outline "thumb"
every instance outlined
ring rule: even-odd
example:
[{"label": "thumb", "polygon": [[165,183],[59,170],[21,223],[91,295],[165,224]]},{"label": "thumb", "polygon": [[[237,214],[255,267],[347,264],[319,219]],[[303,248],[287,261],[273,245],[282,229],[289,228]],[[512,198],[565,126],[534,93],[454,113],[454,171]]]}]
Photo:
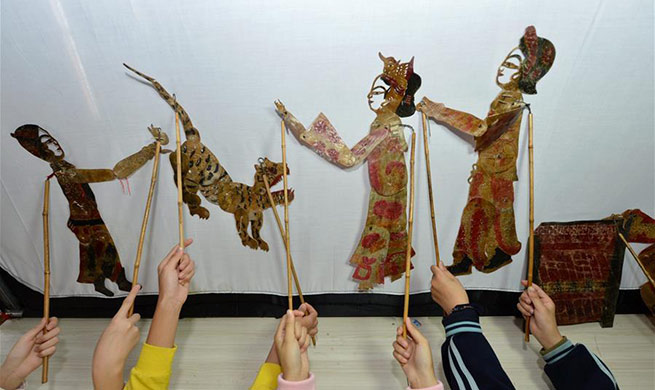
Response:
[{"label": "thumb", "polygon": [[409,317],[408,317],[405,322],[407,329],[408,334],[409,334],[414,341],[418,344],[425,344],[427,341],[417,328],[414,325]]},{"label": "thumb", "polygon": [[133,286],[131,290],[123,302],[116,314],[115,317],[119,317],[127,318],[127,314],[130,308],[133,304],[135,300],[137,294],[141,288],[141,286],[137,284],[137,285]]},{"label": "thumb", "polygon": [[36,337],[43,329],[46,324],[46,320],[48,320],[44,317],[43,317],[36,326],[35,326],[25,333],[24,337],[28,338],[29,339]]},{"label": "thumb", "polygon": [[535,312],[544,310],[544,305],[541,300],[541,299],[538,294],[536,289],[532,286],[529,286],[527,290],[528,294],[532,301],[532,303],[535,308]]},{"label": "thumb", "polygon": [[275,331],[274,341],[277,348],[280,348],[284,341],[284,336],[283,334],[285,329],[285,325],[287,321],[288,318],[285,314],[281,319],[278,325],[276,332]]},{"label": "thumb", "polygon": [[294,316],[292,311],[290,310],[289,309],[285,315],[286,319],[284,341],[287,343],[291,343],[295,341],[296,340],[295,331],[295,316]]}]

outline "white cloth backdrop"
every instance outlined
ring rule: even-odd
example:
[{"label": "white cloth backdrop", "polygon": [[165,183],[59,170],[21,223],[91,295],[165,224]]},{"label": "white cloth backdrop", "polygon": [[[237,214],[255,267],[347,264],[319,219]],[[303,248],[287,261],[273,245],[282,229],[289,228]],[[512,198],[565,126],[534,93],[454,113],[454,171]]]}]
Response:
[{"label": "white cloth backdrop", "polygon": [[[651,214],[655,211],[653,61],[653,1],[536,1],[514,0],[482,2],[424,1],[254,1],[246,2],[134,0],[8,0],[2,1],[1,94],[1,267],[29,286],[42,290],[42,235],[41,216],[43,179],[52,170],[21,148],[9,134],[20,125],[33,122],[52,132],[66,151],[68,160],[81,168],[108,168],[152,140],[145,127],[154,122],[174,137],[174,114],[152,88],[132,78],[121,65],[123,61],[157,78],[186,108],[203,139],[236,181],[252,184],[253,166],[261,155],[280,162],[279,121],[272,102],[279,97],[305,125],[323,110],[350,146],[366,134],[373,117],[366,104],[366,93],[382,66],[377,51],[406,60],[416,55],[415,69],[424,79],[416,100],[424,96],[483,117],[498,90],[494,83],[496,67],[530,24],[557,46],[554,67],[538,86],[539,95],[526,97],[535,113],[536,226],[541,222],[596,219],[634,207]],[[289,183],[297,192],[290,210],[291,247],[305,293],[356,292],[348,260],[358,241],[365,217],[369,186],[365,165],[344,172],[288,137]],[[266,211],[262,234],[272,247],[267,254],[242,247],[231,215],[205,203],[211,212],[210,220],[186,217],[187,235],[196,239],[190,251],[198,266],[193,291],[286,294],[284,253],[271,210]],[[430,144],[441,253],[448,264],[467,195],[467,178],[476,155],[468,142],[445,128],[432,123]],[[132,196],[124,195],[118,182],[92,184],[103,217],[117,245],[124,267],[131,273],[151,169],[150,163],[130,179]],[[157,292],[156,264],[177,240],[176,192],[169,163],[163,157],[140,274],[146,294]],[[51,200],[52,296],[95,295],[92,286],[75,283],[79,263],[76,237],[66,228],[68,208],[59,186],[53,182]],[[414,265],[412,292],[427,292],[433,255],[422,144],[418,143]],[[476,272],[461,279],[467,287],[518,292],[526,261],[522,250],[511,265],[489,275]],[[515,206],[518,232],[525,250],[527,240],[528,208],[527,141],[524,120]],[[621,287],[636,288],[644,279],[633,259],[626,257]],[[403,282],[387,283],[373,293],[402,293]],[[404,121],[421,131],[419,114]]]}]

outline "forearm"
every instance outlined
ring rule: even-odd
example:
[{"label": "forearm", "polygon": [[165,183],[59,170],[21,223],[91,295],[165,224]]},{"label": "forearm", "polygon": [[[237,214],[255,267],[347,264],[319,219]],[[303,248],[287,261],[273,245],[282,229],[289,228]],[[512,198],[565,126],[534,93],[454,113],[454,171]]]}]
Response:
[{"label": "forearm", "polygon": [[270,363],[279,365],[280,363],[276,348],[274,342],[265,361],[265,363]]},{"label": "forearm", "polygon": [[123,364],[105,364],[101,367],[95,367],[95,363],[92,372],[92,378],[95,389],[119,390],[123,389],[124,383],[123,377],[124,365],[124,361]]},{"label": "forearm", "polygon": [[175,336],[179,320],[180,311],[182,306],[175,302],[172,302],[164,298],[159,300],[153,317],[146,343],[153,346],[168,348],[174,347]]},{"label": "forearm", "polygon": [[431,119],[438,123],[442,123],[455,129],[474,136],[481,136],[487,130],[486,122],[468,113],[449,108],[437,103],[433,102],[426,98],[424,98],[421,103],[422,107],[421,111]]},{"label": "forearm", "polygon": [[124,179],[130,176],[144,165],[148,161],[154,157],[156,148],[156,142],[154,142],[146,146],[145,146],[139,151],[123,159],[116,164],[112,170],[116,177],[120,179]]}]

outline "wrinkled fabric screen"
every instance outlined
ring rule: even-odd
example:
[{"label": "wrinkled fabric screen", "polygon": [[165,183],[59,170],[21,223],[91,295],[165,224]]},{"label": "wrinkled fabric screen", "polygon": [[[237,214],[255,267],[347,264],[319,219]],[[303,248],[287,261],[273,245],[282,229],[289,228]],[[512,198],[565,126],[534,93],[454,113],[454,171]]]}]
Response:
[{"label": "wrinkled fabric screen", "polygon": [[[652,215],[655,211],[653,88],[653,4],[649,1],[524,2],[516,0],[463,5],[445,1],[423,1],[401,6],[397,1],[355,2],[343,0],[308,4],[302,1],[217,2],[40,0],[28,2],[9,0],[1,4],[1,229],[0,266],[27,285],[41,291],[43,278],[41,213],[44,179],[52,170],[27,152],[8,134],[24,123],[36,123],[56,136],[70,161],[79,168],[107,168],[152,140],[147,128],[152,122],[174,137],[174,115],[153,88],[135,79],[122,66],[123,61],[157,78],[185,107],[206,144],[236,181],[251,184],[258,157],[281,161],[279,122],[272,102],[279,98],[306,126],[323,111],[350,147],[365,135],[374,116],[367,108],[366,93],[382,67],[377,52],[406,61],[415,56],[415,70],[424,80],[416,95],[483,117],[499,89],[494,83],[496,68],[530,24],[555,44],[558,54],[552,69],[538,86],[539,95],[526,96],[535,114],[535,227],[541,222],[598,219],[636,207]],[[291,246],[304,293],[356,292],[349,261],[364,223],[369,189],[365,165],[346,171],[331,165],[288,136],[289,185],[297,191],[290,212]],[[284,249],[271,210],[266,210],[262,236],[271,246],[268,254],[242,247],[232,217],[214,205],[206,204],[212,215],[208,221],[186,215],[187,235],[196,239],[189,251],[198,265],[193,291],[286,294]],[[432,122],[430,141],[432,171],[441,256],[448,265],[468,190],[467,178],[477,157],[470,140]],[[130,278],[152,167],[150,162],[129,180],[131,195],[122,192],[119,182],[91,184],[104,220],[113,238]],[[146,294],[157,291],[156,264],[177,241],[176,190],[167,156],[163,156],[141,268],[141,278]],[[66,226],[68,208],[59,186],[51,186],[51,232],[52,296],[94,295],[93,286],[75,283],[80,261],[75,237]],[[468,288],[519,291],[525,265],[528,230],[528,173],[526,120],[521,131],[515,206],[517,230],[523,248],[512,264],[492,274],[474,273],[461,279]],[[434,261],[422,143],[417,148],[417,179],[412,292],[428,291],[431,265]],[[625,258],[621,288],[635,288],[645,280],[633,259]],[[387,283],[372,293],[402,293],[404,282]],[[419,114],[403,121],[421,131]]]}]

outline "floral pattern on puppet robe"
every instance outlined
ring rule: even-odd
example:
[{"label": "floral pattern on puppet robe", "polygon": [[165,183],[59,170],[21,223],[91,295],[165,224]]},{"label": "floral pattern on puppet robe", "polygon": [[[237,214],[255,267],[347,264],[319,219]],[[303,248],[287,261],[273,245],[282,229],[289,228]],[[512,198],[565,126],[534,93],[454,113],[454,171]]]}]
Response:
[{"label": "floral pattern on puppet robe", "polygon": [[404,274],[407,243],[407,223],[406,219],[407,199],[407,171],[404,155],[408,148],[402,130],[400,119],[396,117],[386,123],[373,122],[369,134],[356,144],[352,149],[348,148],[326,116],[320,113],[307,131],[293,115],[289,114],[284,118],[287,128],[304,144],[328,161],[343,168],[350,168],[367,160],[371,189],[366,223],[358,245],[350,260],[355,269],[353,277],[359,284],[359,290],[366,290],[384,282],[384,277],[389,276],[393,282]]},{"label": "floral pattern on puppet robe", "polygon": [[480,271],[489,273],[512,262],[511,256],[521,251],[521,244],[518,240],[515,226],[513,182],[518,180],[516,165],[518,153],[518,142],[523,106],[504,106],[511,109],[501,111],[497,109],[502,101],[522,102],[521,92],[502,91],[494,101],[486,118],[481,120],[470,114],[448,108],[439,107],[428,99],[423,99],[424,111],[427,116],[475,137],[478,158],[469,178],[470,187],[467,202],[462,215],[460,226],[453,251],[453,264],[448,267],[451,273],[458,275],[470,273],[471,264]]}]

